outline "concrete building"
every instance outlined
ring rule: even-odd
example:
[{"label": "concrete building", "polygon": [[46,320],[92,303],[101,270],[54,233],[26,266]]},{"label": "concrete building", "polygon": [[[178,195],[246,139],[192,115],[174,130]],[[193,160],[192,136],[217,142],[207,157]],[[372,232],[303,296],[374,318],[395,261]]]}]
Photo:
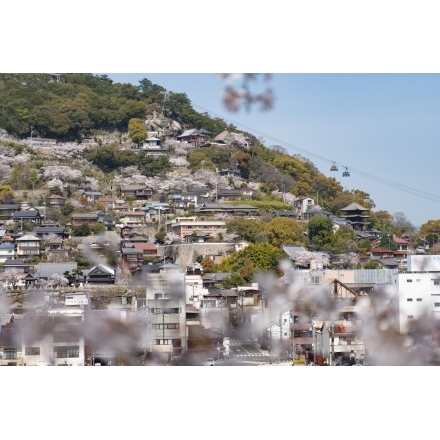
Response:
[{"label": "concrete building", "polygon": [[171,362],[174,357],[180,356],[187,347],[185,305],[186,307],[185,294],[185,274],[178,271],[178,269],[174,266],[168,270],[164,266],[160,273],[149,273],[147,277],[146,298],[147,326],[146,351],[147,365],[149,359],[164,364]]}]

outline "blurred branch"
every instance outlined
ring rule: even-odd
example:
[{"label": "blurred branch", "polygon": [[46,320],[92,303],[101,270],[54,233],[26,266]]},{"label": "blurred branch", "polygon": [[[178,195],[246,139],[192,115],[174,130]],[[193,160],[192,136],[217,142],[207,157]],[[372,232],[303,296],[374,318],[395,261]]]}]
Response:
[{"label": "blurred branch", "polygon": [[[268,87],[261,92],[251,91],[251,83],[258,81],[261,77],[264,83],[268,83],[271,79],[271,74],[265,73],[266,74],[248,73],[239,74],[223,73],[219,75],[227,84],[225,87],[223,95],[223,103],[229,111],[236,112],[242,107],[249,112],[253,106],[258,105],[260,106],[260,110],[269,110],[273,107],[274,99],[274,94],[272,88]],[[239,84],[234,84],[239,80]]]}]

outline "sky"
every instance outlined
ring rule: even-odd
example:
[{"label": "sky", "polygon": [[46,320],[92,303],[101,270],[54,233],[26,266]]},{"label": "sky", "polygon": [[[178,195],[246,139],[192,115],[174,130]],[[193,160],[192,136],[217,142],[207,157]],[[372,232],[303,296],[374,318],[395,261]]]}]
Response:
[{"label": "sky", "polygon": [[[103,20],[94,20],[103,13],[98,5],[87,2],[88,14],[83,14],[81,8],[71,8],[68,17],[61,15],[63,26],[59,27],[55,38],[53,24],[59,11],[53,10],[52,0],[44,0],[36,5],[30,1],[22,18],[23,27],[33,27],[33,16],[47,10],[52,14],[47,26],[40,25],[30,40],[14,38],[12,44],[3,46],[0,70],[12,72],[69,72],[106,73],[116,82],[137,83],[145,77],[173,92],[186,94],[195,110],[220,118],[262,138],[267,146],[281,145],[291,154],[299,154],[312,161],[324,175],[335,177],[346,190],[358,189],[367,192],[376,205],[374,209],[403,214],[416,228],[430,220],[440,219],[440,192],[437,187],[437,147],[440,143],[440,67],[435,44],[438,32],[436,2],[419,0],[415,9],[410,1],[401,2],[372,0],[365,3],[340,0],[331,3],[320,0],[311,3],[293,2],[286,11],[286,2],[274,0],[270,9],[254,3],[251,11],[247,2],[225,0],[215,11],[214,24],[212,14],[202,9],[198,0],[144,6],[130,0],[125,3],[126,8],[107,9]],[[263,90],[267,85],[274,90],[275,100],[272,110],[262,111],[255,107],[248,111],[229,112],[222,104],[221,94],[225,86],[218,73],[259,72],[272,74],[270,82],[266,84],[261,79],[252,84],[252,91]],[[181,18],[189,13],[192,7],[199,11],[201,26],[182,23]],[[7,42],[14,30],[13,22],[7,22],[0,31]],[[21,6],[7,3],[4,16],[20,13]],[[329,172],[332,161],[338,165],[339,172]],[[132,10],[147,23],[138,25]],[[351,177],[341,177],[346,167]]]},{"label": "sky", "polygon": [[[25,1],[2,4],[0,72],[114,72],[108,75],[120,82],[135,82],[145,77],[171,91],[187,94],[195,110],[209,113],[265,139],[267,145],[282,145],[291,154],[300,154],[312,161],[324,174],[337,178],[346,189],[357,188],[369,193],[379,210],[404,213],[415,226],[440,217],[437,166],[439,135],[439,33],[437,4],[431,0],[370,1],[335,0],[250,2],[237,0],[207,3],[199,0],[156,2],[125,1],[120,5],[78,0],[66,10],[53,0]],[[236,367],[218,369],[150,367],[147,371],[133,367],[97,370],[83,368],[66,371],[46,368],[9,370],[12,377],[2,385],[10,407],[9,426],[19,426],[24,435],[46,421],[65,430],[66,406],[52,403],[81,400],[83,420],[101,420],[86,427],[89,435],[143,435],[152,425],[163,424],[168,435],[183,435],[188,430],[193,438],[204,438],[242,427],[248,436],[308,436],[317,422],[330,439],[340,437],[334,411],[355,407],[360,417],[347,417],[343,426],[348,432],[376,435],[379,421],[383,435],[416,434],[436,421],[433,405],[408,406],[408,402],[426,401],[425,390],[432,390],[435,369],[414,367],[402,368],[369,367],[353,370],[294,368],[281,369]],[[251,72],[274,73],[270,84],[276,94],[273,110],[229,113],[221,105],[222,82],[216,73]],[[37,399],[25,399],[15,384],[34,393]],[[402,423],[393,423],[410,410],[412,415]],[[333,160],[340,169],[335,175],[329,171]],[[341,177],[345,166],[350,172],[350,178]],[[127,413],[114,409],[121,404]],[[21,421],[26,410],[26,427]],[[12,411],[17,405],[25,411]],[[53,418],[46,418],[48,407]],[[119,422],[110,418],[117,413]]]},{"label": "sky", "polygon": [[[250,132],[262,140],[266,146],[281,145],[292,155],[300,155],[314,163],[318,169],[328,177],[333,177],[347,190],[359,189],[369,194],[375,205],[374,211],[384,210],[392,214],[403,213],[416,228],[430,220],[440,219],[440,192],[438,185],[436,154],[440,143],[440,75],[421,73],[309,73],[268,73],[272,74],[267,81],[262,74],[250,85],[250,90],[258,94],[270,87],[276,96],[271,110],[263,110],[257,105],[248,109],[242,108],[235,112],[229,111],[223,104],[222,95],[227,84],[218,73],[106,73],[115,82],[138,84],[141,79],[146,78],[172,92],[186,94],[196,111],[220,118],[235,125],[239,130]],[[231,83],[238,88],[242,85],[239,77]],[[329,171],[333,161],[338,167],[338,172]],[[350,177],[342,177],[345,170],[349,171]],[[319,199],[319,193],[309,195]]]}]

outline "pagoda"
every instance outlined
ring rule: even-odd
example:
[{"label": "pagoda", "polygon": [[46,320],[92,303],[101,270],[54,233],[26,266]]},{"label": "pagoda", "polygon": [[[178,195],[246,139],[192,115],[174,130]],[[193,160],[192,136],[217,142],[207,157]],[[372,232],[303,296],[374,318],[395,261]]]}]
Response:
[{"label": "pagoda", "polygon": [[367,220],[369,216],[364,214],[369,209],[363,207],[357,203],[354,202],[349,205],[341,209],[342,213],[342,217],[347,220],[352,227],[356,230],[365,230],[367,226]]}]

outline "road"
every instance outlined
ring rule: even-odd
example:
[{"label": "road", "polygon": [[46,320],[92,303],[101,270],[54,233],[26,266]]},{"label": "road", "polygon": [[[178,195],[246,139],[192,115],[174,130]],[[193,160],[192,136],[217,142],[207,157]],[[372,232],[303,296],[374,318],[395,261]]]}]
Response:
[{"label": "road", "polygon": [[267,351],[259,349],[258,344],[248,341],[244,341],[233,338],[230,338],[229,353],[229,357],[223,363],[223,365],[235,366],[240,365],[252,365],[269,364],[274,362],[274,360]]}]

